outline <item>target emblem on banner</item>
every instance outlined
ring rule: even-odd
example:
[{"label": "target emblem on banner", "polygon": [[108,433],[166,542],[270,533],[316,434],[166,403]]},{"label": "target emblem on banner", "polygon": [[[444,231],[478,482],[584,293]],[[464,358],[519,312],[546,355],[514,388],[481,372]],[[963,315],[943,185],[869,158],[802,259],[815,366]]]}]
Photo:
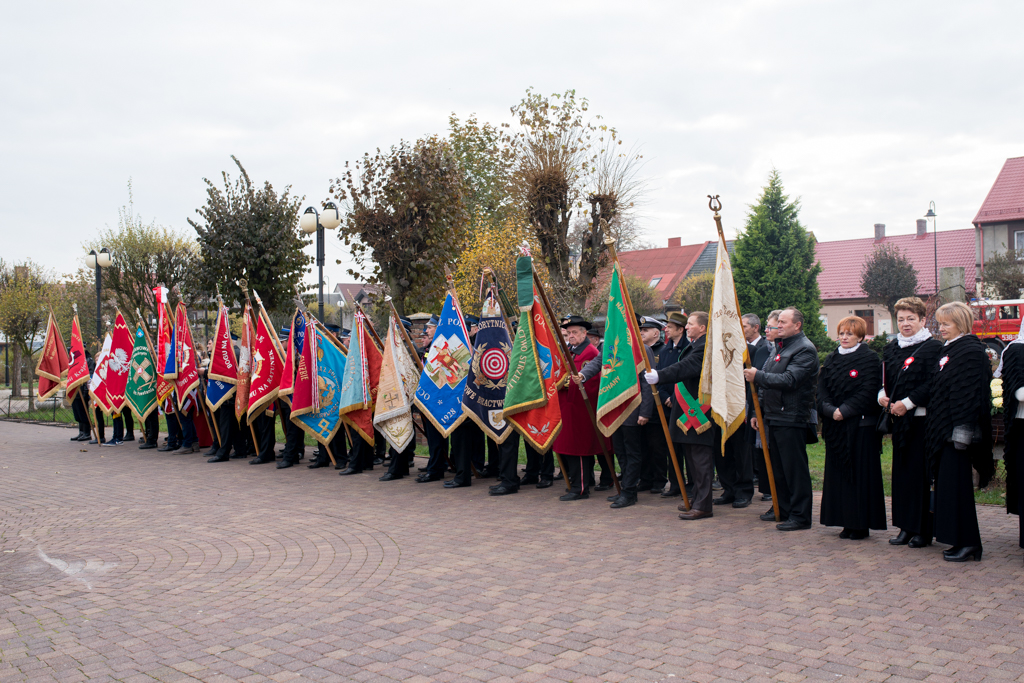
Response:
[{"label": "target emblem on banner", "polygon": [[498,348],[492,348],[483,352],[480,365],[482,373],[489,379],[496,381],[504,379],[509,369],[509,361],[507,356],[504,351]]}]

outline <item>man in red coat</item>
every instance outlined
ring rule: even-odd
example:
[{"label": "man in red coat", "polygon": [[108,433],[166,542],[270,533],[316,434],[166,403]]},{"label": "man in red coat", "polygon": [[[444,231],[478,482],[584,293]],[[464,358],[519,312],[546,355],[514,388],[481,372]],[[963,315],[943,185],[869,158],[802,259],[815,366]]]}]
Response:
[{"label": "man in red coat", "polygon": [[[580,390],[572,381],[559,391],[558,396],[562,419],[562,428],[554,443],[554,450],[561,456],[570,485],[570,491],[559,498],[564,502],[589,498],[589,488],[592,483],[596,455],[601,452],[601,446],[590,418]],[[562,320],[561,327],[564,331],[574,366],[570,371],[578,374],[588,361],[600,355],[596,348],[587,339],[587,332],[593,325],[578,315],[569,315]],[[599,374],[583,384],[592,403],[597,399],[600,383]]]}]

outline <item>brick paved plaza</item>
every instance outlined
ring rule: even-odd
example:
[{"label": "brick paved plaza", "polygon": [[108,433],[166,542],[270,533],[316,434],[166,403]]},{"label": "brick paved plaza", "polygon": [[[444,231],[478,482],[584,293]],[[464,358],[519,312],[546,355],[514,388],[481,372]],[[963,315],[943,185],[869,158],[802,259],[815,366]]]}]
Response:
[{"label": "brick paved plaza", "polygon": [[840,541],[832,528],[785,534],[756,518],[768,504],[717,511],[713,520],[677,521],[674,502],[643,493],[640,505],[613,512],[601,496],[575,503],[559,503],[556,488],[488,498],[486,480],[466,489],[444,490],[439,483],[377,482],[381,470],[341,479],[333,469],[253,467],[244,460],[209,465],[201,455],[177,456],[126,446],[102,449],[68,442],[72,430],[0,422],[0,680],[255,681],[275,680],[401,681],[863,680],[1024,680],[1024,564],[1017,543],[1017,519],[994,507],[980,508],[984,561],[959,565],[942,562],[941,546],[918,550],[891,548],[884,532],[860,542]]}]

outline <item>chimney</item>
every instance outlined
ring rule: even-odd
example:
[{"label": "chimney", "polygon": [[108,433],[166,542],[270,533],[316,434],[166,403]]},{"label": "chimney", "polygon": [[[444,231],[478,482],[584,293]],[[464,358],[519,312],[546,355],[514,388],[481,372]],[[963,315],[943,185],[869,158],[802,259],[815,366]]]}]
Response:
[{"label": "chimney", "polygon": [[885,239],[885,224],[878,223],[874,224],[875,236],[875,241],[880,241]]},{"label": "chimney", "polygon": [[923,218],[916,220],[917,228],[917,238],[924,238],[927,234],[927,220]]},{"label": "chimney", "polygon": [[681,237],[668,238],[668,247],[681,247]]}]

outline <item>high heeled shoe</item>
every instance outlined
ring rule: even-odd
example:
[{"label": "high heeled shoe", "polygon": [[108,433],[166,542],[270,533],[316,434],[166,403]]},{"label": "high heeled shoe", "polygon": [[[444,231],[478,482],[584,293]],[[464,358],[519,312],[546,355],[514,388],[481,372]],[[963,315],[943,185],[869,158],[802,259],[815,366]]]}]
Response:
[{"label": "high heeled shoe", "polygon": [[982,546],[966,546],[959,548],[952,548],[948,551],[944,551],[944,560],[951,562],[964,562],[973,557],[975,560],[980,561],[982,556]]}]

